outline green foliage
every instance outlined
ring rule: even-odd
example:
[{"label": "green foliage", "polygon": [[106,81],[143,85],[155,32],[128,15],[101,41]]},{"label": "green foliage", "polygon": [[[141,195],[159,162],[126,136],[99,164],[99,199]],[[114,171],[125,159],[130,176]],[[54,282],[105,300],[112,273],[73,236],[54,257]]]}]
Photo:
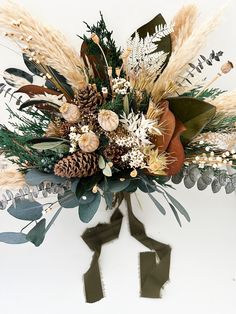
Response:
[{"label": "green foliage", "polygon": [[200,86],[188,92],[180,96],[187,97],[197,98],[201,100],[204,100],[208,98],[214,99],[218,96],[224,93],[225,91],[218,88],[213,88],[204,90],[199,96],[197,96],[201,90],[202,88],[202,86]]},{"label": "green foliage", "polygon": [[111,110],[117,113],[118,114],[119,114],[123,113],[124,109],[123,104],[123,97],[121,95],[117,95],[114,99],[108,102],[103,104],[101,107],[101,109]]},{"label": "green foliage", "polygon": [[[113,38],[112,39],[113,31],[108,30],[102,14],[100,11],[100,19],[97,23],[97,24],[91,26],[85,22],[83,22],[87,25],[87,30],[90,34],[95,33],[99,38],[101,47],[104,49],[109,66],[110,66],[114,69],[121,66],[122,62],[120,58],[121,53],[121,49],[117,47],[115,42]],[[89,51],[92,55],[101,54],[101,53],[98,47],[95,43],[85,36],[81,39],[84,39],[88,45],[89,47]]]},{"label": "green foliage", "polygon": [[14,163],[15,163],[19,166],[19,170],[23,171],[32,168],[36,168],[42,171],[47,172],[51,172],[56,161],[60,158],[56,152],[50,151],[45,151],[39,152],[31,148],[28,143],[32,138],[32,134],[25,133],[25,135],[21,135],[8,129],[8,128],[4,126],[0,126],[0,147],[5,156],[10,159]]},{"label": "green foliage", "polygon": [[217,113],[213,119],[209,121],[209,122],[205,127],[203,131],[206,132],[223,132],[227,133],[233,130],[235,130],[236,116],[228,116],[223,113]]},{"label": "green foliage", "polygon": [[7,109],[9,113],[9,120],[10,118],[9,124],[14,128],[15,132],[19,131],[20,134],[23,134],[30,137],[39,137],[44,135],[48,124],[50,120],[50,118],[47,114],[43,113],[38,110],[33,110],[31,109],[26,111],[22,111],[22,113],[20,113],[16,110],[12,110],[7,104]]}]

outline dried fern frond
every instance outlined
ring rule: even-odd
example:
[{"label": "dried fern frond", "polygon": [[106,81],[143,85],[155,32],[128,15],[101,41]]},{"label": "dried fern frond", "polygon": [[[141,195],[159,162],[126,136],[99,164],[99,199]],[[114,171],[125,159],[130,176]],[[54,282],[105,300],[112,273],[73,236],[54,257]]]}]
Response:
[{"label": "dried fern frond", "polygon": [[198,54],[200,50],[205,43],[209,34],[214,30],[219,23],[221,15],[223,10],[222,9],[216,13],[210,20],[199,27],[195,27],[190,37],[185,40],[180,48],[174,51],[171,56],[169,62],[167,66],[155,84],[152,91],[152,96],[155,103],[157,103],[162,99],[174,95],[178,92],[179,85],[175,83],[179,76],[183,76],[186,70],[190,63],[194,61]]},{"label": "dried fern frond", "polygon": [[198,12],[197,6],[193,4],[188,4],[190,5],[184,5],[179,11],[174,18],[173,17],[172,23],[174,26],[174,31],[171,33],[172,49],[174,51],[180,48],[184,41],[190,37],[194,29],[197,18]]},{"label": "dried fern frond", "polygon": [[69,44],[64,36],[59,31],[44,25],[35,19],[19,5],[13,2],[9,2],[0,8],[0,29],[6,32],[5,35],[18,44],[23,51],[29,58],[33,58],[36,62],[44,68],[44,66],[50,66],[66,78],[68,83],[72,86],[74,90],[77,90],[84,86],[86,82],[86,78],[83,61],[78,54]]},{"label": "dried fern frond", "polygon": [[234,90],[232,91],[226,92],[218,96],[214,99],[206,99],[206,101],[210,103],[216,107],[217,112],[222,112],[229,116],[236,116],[236,90]]}]

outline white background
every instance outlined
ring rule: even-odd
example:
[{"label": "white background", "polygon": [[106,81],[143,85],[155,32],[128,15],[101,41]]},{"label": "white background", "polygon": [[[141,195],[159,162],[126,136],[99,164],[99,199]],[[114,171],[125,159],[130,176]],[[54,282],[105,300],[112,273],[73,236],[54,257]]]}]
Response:
[{"label": "white background", "polygon": [[[198,193],[196,189],[189,191],[178,185],[173,193],[184,205],[191,216],[191,223],[184,222],[181,230],[169,210],[164,218],[145,195],[139,194],[142,210],[134,197],[135,214],[144,222],[149,235],[172,246],[172,254],[170,280],[163,291],[163,299],[139,299],[138,252],[147,250],[130,237],[126,217],[118,240],[104,246],[101,258],[101,266],[106,298],[96,304],[85,304],[82,280],[82,274],[87,270],[92,255],[80,236],[87,226],[79,221],[76,209],[64,210],[50,231],[43,245],[37,249],[29,244],[18,246],[10,246],[0,243],[0,314],[39,314],[43,313],[58,314],[92,313],[96,314],[128,312],[132,313],[193,314],[197,313],[234,314],[236,310],[236,219],[235,194],[226,197],[224,191],[214,196],[210,190]],[[63,31],[78,49],[80,43],[75,34],[83,34],[85,27],[81,21],[85,20],[91,24],[99,18],[99,9],[103,12],[109,28],[114,29],[114,35],[119,45],[123,45],[132,32],[160,12],[169,20],[185,1],[163,0],[136,1],[132,0],[108,1],[78,1],[74,0],[56,1],[22,0],[18,2],[43,21]],[[225,12],[224,18],[218,29],[213,34],[203,51],[207,55],[211,49],[225,51],[225,58],[236,63],[236,39],[235,35],[236,21],[236,1],[232,0]],[[23,68],[22,59],[0,46],[0,70],[14,65]],[[208,1],[200,0],[197,3],[205,18],[219,8],[225,1],[215,0]],[[0,231],[19,231],[19,222],[12,219],[4,213],[0,213]],[[219,82],[220,88],[231,89],[236,87],[235,71]],[[106,213],[102,205],[90,227],[100,221],[107,221],[110,213]],[[4,101],[2,98],[0,123],[7,122],[7,116],[4,112]]]}]

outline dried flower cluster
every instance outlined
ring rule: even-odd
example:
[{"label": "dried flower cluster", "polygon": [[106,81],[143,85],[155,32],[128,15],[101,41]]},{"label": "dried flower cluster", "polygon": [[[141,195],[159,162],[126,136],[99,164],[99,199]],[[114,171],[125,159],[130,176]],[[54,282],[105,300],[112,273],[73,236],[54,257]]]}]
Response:
[{"label": "dried flower cluster", "polygon": [[[223,52],[211,51],[208,58],[198,54],[208,36],[218,24],[221,14],[221,10],[207,22],[198,26],[197,11],[195,5],[187,5],[178,12],[169,27],[161,15],[157,15],[153,20],[137,29],[130,37],[124,50],[117,48],[103,20],[95,26],[89,27],[90,37],[85,37],[81,49],[81,56],[71,47],[60,33],[36,21],[23,9],[14,4],[8,4],[0,10],[0,29],[21,48],[26,66],[32,74],[15,68],[6,69],[4,79],[19,93],[29,96],[29,100],[18,99],[19,110],[31,116],[23,119],[10,109],[11,115],[19,118],[21,123],[12,125],[19,129],[12,132],[3,126],[0,132],[3,152],[9,157],[15,155],[19,168],[25,172],[35,169],[64,178],[85,179],[89,187],[88,192],[98,195],[102,190],[107,203],[112,197],[107,195],[110,182],[125,182],[130,179],[135,187],[129,190],[134,192],[140,185],[145,192],[150,193],[150,187],[146,180],[150,180],[153,192],[153,182],[166,182],[167,178],[177,175],[185,168],[193,166],[200,168],[211,168],[216,171],[236,166],[235,154],[236,132],[236,94],[209,88],[213,82],[227,75],[233,68],[233,64],[229,61],[220,65],[215,76],[208,81],[203,81],[201,77],[204,67],[220,61]],[[33,84],[33,75],[43,76],[42,86]],[[94,196],[89,195],[88,199],[95,203]],[[5,87],[3,83],[0,87],[3,91]],[[89,186],[90,179],[93,184]]]}]

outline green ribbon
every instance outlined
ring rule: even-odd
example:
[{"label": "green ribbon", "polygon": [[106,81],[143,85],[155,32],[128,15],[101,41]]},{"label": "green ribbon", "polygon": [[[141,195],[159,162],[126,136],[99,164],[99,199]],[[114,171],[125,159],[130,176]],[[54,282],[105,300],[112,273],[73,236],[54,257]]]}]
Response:
[{"label": "green ribbon", "polygon": [[147,236],[143,225],[133,214],[130,193],[120,193],[119,198],[119,203],[110,220],[110,224],[99,224],[95,227],[87,229],[82,236],[83,239],[94,253],[91,264],[88,270],[84,275],[84,283],[86,299],[87,303],[92,303],[98,301],[104,297],[99,266],[99,259],[102,245],[115,239],[118,238],[122,222],[123,217],[119,209],[119,206],[124,198],[127,205],[130,230],[132,236],[138,241],[155,252],[140,252],[140,269],[141,291],[141,297],[154,298],[160,298],[160,292],[162,287],[169,278],[170,258],[171,250],[170,246],[159,242]]},{"label": "green ribbon", "polygon": [[83,239],[90,248],[94,253],[90,267],[84,275],[84,283],[86,299],[87,303],[92,303],[98,301],[104,297],[103,292],[100,273],[99,264],[99,259],[102,245],[117,238],[119,235],[120,230],[123,216],[117,207],[110,220],[110,224],[99,224],[95,227],[87,229],[82,236]]},{"label": "green ribbon", "polygon": [[124,193],[124,197],[126,201],[127,205],[129,221],[131,235],[138,241],[151,250],[155,252],[140,252],[140,265],[141,297],[152,298],[160,298],[160,292],[163,286],[169,279],[170,262],[171,248],[170,246],[157,241],[147,236],[145,230],[144,226],[134,215],[132,209],[131,198],[129,193]]}]

